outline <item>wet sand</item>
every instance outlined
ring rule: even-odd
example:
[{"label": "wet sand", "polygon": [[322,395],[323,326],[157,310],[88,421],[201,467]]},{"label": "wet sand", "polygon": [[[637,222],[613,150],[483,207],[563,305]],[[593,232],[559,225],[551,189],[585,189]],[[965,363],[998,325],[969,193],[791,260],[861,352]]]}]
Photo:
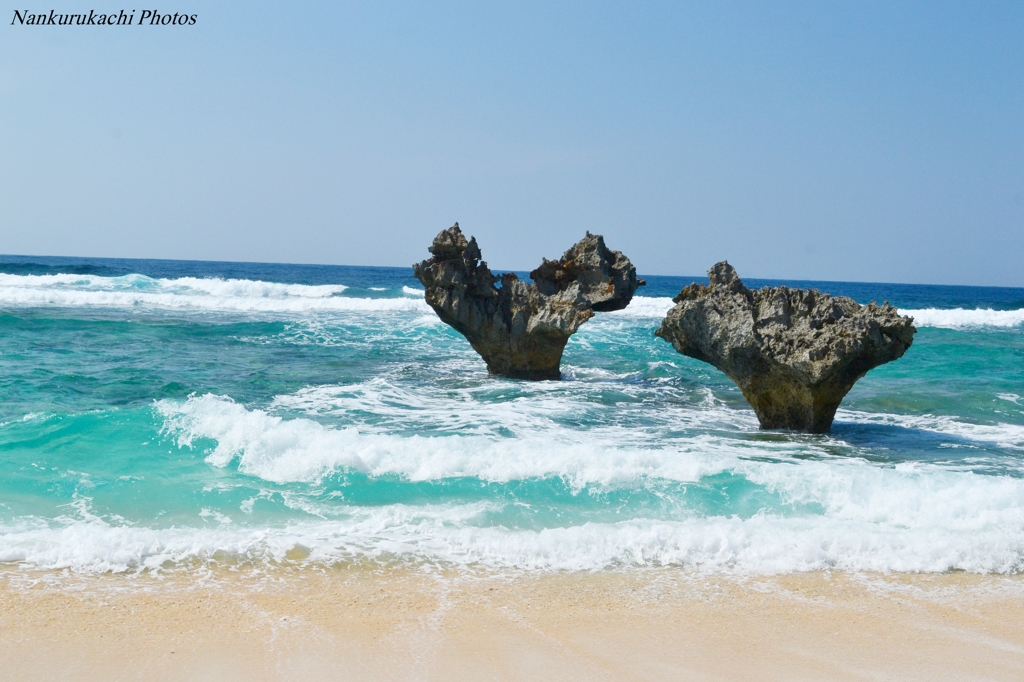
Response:
[{"label": "wet sand", "polygon": [[814,573],[752,578],[710,576],[665,569],[591,573],[493,575],[420,568],[350,568],[330,570],[287,568],[260,575],[244,571],[170,576],[79,576],[57,573],[31,574],[15,569],[0,570],[0,678],[7,680],[699,680],[1024,680],[1024,578],[1001,576]]}]

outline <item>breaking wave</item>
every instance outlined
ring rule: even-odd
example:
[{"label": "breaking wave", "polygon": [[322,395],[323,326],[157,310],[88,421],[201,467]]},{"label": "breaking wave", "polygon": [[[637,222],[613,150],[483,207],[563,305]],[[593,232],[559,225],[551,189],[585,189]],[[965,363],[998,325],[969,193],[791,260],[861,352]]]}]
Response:
[{"label": "breaking wave", "polygon": [[[493,522],[494,515],[521,503],[498,496],[472,501],[360,506],[321,496],[289,504],[305,514],[278,524],[247,525],[253,501],[206,515],[193,526],[145,528],[91,511],[88,498],[79,498],[73,512],[52,520],[26,518],[0,526],[0,561],[17,561],[40,567],[96,571],[158,569],[197,560],[286,561],[298,547],[304,561],[327,563],[352,560],[421,561],[501,569],[590,570],[619,566],[672,566],[757,573],[836,569],[884,571],[966,571],[1012,573],[1024,570],[1024,478],[980,475],[922,462],[877,464],[860,457],[830,455],[838,439],[788,439],[747,443],[740,438],[722,438],[703,428],[658,444],[621,426],[581,431],[562,425],[541,407],[512,406],[533,436],[506,438],[485,429],[473,435],[401,436],[369,425],[334,428],[304,417],[286,418],[242,406],[223,396],[208,395],[155,403],[165,433],[181,448],[199,448],[211,467],[234,466],[259,484],[322,487],[325,477],[351,471],[384,481],[475,481],[513,485],[521,481],[560,481],[585,503],[593,489],[643,489],[677,496],[667,516],[639,507],[620,509],[620,519],[594,521],[572,516],[540,529]],[[688,490],[699,496],[720,485],[723,476],[775,496],[781,502],[741,516],[730,505],[716,513],[688,502]],[[954,420],[918,419],[916,427],[980,438],[1004,438],[1019,444],[1019,432],[978,431]],[[848,411],[839,416],[848,422],[901,419]],[[713,423],[726,408],[708,404],[701,418]],[[310,409],[330,396],[294,395]],[[678,486],[665,493],[668,481]]]},{"label": "breaking wave", "polygon": [[917,327],[934,327],[956,329],[978,327],[1014,327],[1024,323],[1024,309],[1008,310],[978,309],[965,309],[961,308],[945,309],[928,308],[916,310],[900,310],[901,314],[912,316]]},{"label": "breaking wave", "polygon": [[[340,269],[337,278],[352,284],[311,286],[260,281],[271,270],[232,270],[251,279],[74,275],[0,275],[0,309],[44,308],[199,311],[204,319],[232,321],[224,329],[170,322],[155,338],[149,325],[121,325],[101,346],[89,345],[93,320],[66,322],[65,313],[1,317],[13,332],[0,349],[14,391],[0,425],[0,446],[12,464],[0,482],[0,562],[85,571],[161,570],[204,562],[293,562],[397,561],[529,570],[596,570],[609,567],[662,566],[756,573],[834,568],[855,570],[1024,572],[1024,430],[1016,333],[1024,310],[908,309],[919,327],[945,327],[964,331],[918,335],[920,344],[892,371],[872,372],[845,404],[828,436],[759,431],[755,415],[732,383],[704,365],[680,356],[650,333],[673,304],[668,297],[636,296],[626,310],[596,316],[567,345],[562,382],[524,382],[492,378],[466,341],[440,322],[402,271],[378,277]],[[930,297],[918,305],[991,305],[984,299]],[[59,345],[32,349],[43,316]],[[109,331],[103,319],[92,340]]]},{"label": "breaking wave", "polygon": [[391,311],[430,312],[425,303],[405,296],[393,297],[359,298],[345,295],[346,285],[315,285],[285,284],[253,280],[185,277],[173,279],[155,279],[140,275],[128,275],[120,277],[104,277],[92,275],[16,275],[0,274],[0,306],[32,308],[36,307],[89,308],[266,313],[290,313],[364,311]]},{"label": "breaking wave", "polygon": [[52,521],[31,518],[0,526],[0,562],[20,562],[40,568],[68,568],[85,572],[158,570],[198,561],[282,562],[299,548],[305,561],[324,564],[355,560],[434,562],[495,569],[586,570],[630,566],[676,566],[714,571],[770,573],[827,569],[941,572],[951,570],[1016,574],[1024,568],[1024,483],[1018,480],[975,477],[912,467],[885,470],[859,463],[844,469],[818,465],[792,467],[793,471],[768,475],[768,483],[786,487],[792,496],[815,499],[824,507],[824,514],[785,515],[760,512],[745,519],[734,515],[698,516],[681,519],[629,518],[614,522],[589,522],[538,529],[523,529],[488,523],[488,515],[501,511],[499,502],[335,507],[329,518],[311,518],[278,526],[249,526],[224,514],[209,514],[218,524],[162,528],[139,527],[116,518],[101,518],[89,509],[89,498],[79,498],[78,511]]},{"label": "breaking wave", "polygon": [[[287,284],[254,280],[187,277],[168,279],[135,274],[118,277],[66,274],[36,275],[17,275],[0,273],[0,306],[19,308],[46,307],[145,310],[212,311],[262,313],[287,313],[364,311],[429,313],[430,309],[423,300],[424,290],[404,285],[389,296],[386,289],[377,286],[370,289],[385,295],[370,297],[357,297],[344,294],[350,288],[342,284],[320,285]],[[917,327],[937,327],[955,329],[978,327],[1013,327],[1024,324],[1024,310],[962,309],[927,309],[901,309],[902,314],[913,316]],[[675,305],[669,297],[635,296],[625,310],[607,313],[608,319],[659,320]]]},{"label": "breaking wave", "polygon": [[[237,460],[241,472],[274,482],[315,482],[337,470],[353,470],[373,476],[396,474],[413,481],[466,477],[499,482],[556,476],[578,487],[588,484],[615,485],[650,478],[687,482],[728,470],[763,478],[762,471],[778,471],[775,460],[815,456],[848,473],[849,461],[861,462],[854,446],[840,458],[829,456],[842,439],[753,441],[716,435],[715,427],[758,429],[752,413],[720,406],[666,408],[660,419],[641,429],[628,423],[629,415],[620,416],[621,424],[577,430],[563,424],[557,410],[580,411],[563,400],[532,399],[497,405],[474,407],[441,400],[432,406],[411,404],[388,414],[387,408],[375,410],[372,422],[337,428],[303,417],[287,419],[258,409],[249,409],[224,396],[208,394],[180,402],[164,400],[154,404],[165,431],[183,448],[204,438],[217,442],[205,459],[219,468]],[[946,417],[889,415],[840,410],[836,417],[840,422],[894,425],[948,436],[955,442],[993,443],[1012,449],[1024,449],[1024,426],[1010,424],[974,425]],[[359,410],[366,396],[317,396],[314,388],[276,401],[276,405],[306,406],[311,413],[324,412],[324,400],[339,410]],[[417,435],[394,435],[395,425],[409,420]],[[677,435],[667,439],[664,429],[674,427]],[[755,462],[758,456],[772,459],[768,464]]]},{"label": "breaking wave", "polygon": [[[929,308],[925,309],[900,309],[899,314],[913,316],[916,327],[931,327],[955,329],[982,327],[1013,327],[1024,324],[1024,309],[1008,310],[978,309],[944,309]],[[614,316],[628,318],[663,318],[674,305],[670,297],[648,297],[636,296],[626,309],[608,314]]]},{"label": "breaking wave", "polygon": [[641,519],[530,531],[476,525],[474,521],[489,509],[487,504],[426,507],[393,506],[373,508],[352,508],[347,519],[303,522],[277,528],[250,528],[225,522],[217,528],[191,527],[151,529],[98,520],[74,521],[56,527],[40,523],[0,528],[0,561],[17,561],[41,568],[69,568],[84,572],[158,570],[195,561],[231,559],[258,563],[286,561],[293,550],[301,548],[305,562],[330,563],[363,559],[424,561],[493,569],[588,570],[626,566],[668,566],[762,574],[829,569],[932,572],[959,570],[983,573],[1016,573],[1024,567],[1024,540],[1019,513],[1001,515],[1012,518],[1013,526],[1000,526],[988,517],[974,524],[960,519],[954,527],[945,527],[938,521],[917,527],[836,517],[781,518],[762,515],[746,519],[719,517],[679,521]]}]

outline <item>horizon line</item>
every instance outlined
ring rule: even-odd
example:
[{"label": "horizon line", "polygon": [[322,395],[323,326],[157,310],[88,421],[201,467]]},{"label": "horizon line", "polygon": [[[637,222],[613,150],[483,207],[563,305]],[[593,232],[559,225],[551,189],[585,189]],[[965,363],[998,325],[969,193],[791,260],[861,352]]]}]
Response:
[{"label": "horizon line", "polygon": [[[162,258],[146,257],[67,256],[35,254],[12,254],[0,253],[0,259],[9,258],[72,259],[87,260],[130,261],[152,261],[157,262],[229,264],[238,265],[275,265],[317,267],[400,269],[412,268],[411,264],[407,266],[383,265],[353,265],[347,264],[284,262],[238,260]],[[949,284],[898,282],[884,282],[860,280],[796,279],[772,277],[753,277],[741,277],[741,279],[772,282],[856,284],[887,284],[903,286],[943,287],[1024,290],[1024,287],[1000,285]],[[699,277],[691,275],[667,275],[637,272],[639,278],[652,277],[686,279],[697,281],[708,278],[706,274]],[[524,270],[505,268],[491,268],[495,272],[527,273],[531,270]]]}]

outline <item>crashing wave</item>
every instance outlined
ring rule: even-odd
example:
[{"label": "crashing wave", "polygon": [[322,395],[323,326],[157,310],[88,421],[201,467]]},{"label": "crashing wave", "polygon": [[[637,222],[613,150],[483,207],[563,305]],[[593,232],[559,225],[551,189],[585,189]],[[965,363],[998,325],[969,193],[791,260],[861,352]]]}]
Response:
[{"label": "crashing wave", "polygon": [[183,277],[174,279],[156,279],[138,275],[107,277],[91,275],[16,275],[0,274],[0,306],[17,307],[99,308],[136,310],[215,311],[253,313],[289,313],[358,311],[373,312],[405,312],[427,313],[429,309],[424,302],[407,297],[358,298],[342,295],[349,288],[341,284],[325,285],[284,284],[254,280]]},{"label": "crashing wave", "polygon": [[934,327],[954,329],[977,327],[1014,327],[1024,323],[1024,309],[1008,310],[978,309],[965,309],[961,308],[945,309],[929,308],[925,309],[900,309],[901,314],[908,315],[914,318],[914,325],[921,327]]}]

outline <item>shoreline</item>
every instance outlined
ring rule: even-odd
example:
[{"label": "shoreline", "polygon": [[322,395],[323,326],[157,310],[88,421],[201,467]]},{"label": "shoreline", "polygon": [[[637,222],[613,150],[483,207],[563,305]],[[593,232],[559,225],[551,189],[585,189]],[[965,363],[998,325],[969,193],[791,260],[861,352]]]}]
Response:
[{"label": "shoreline", "polygon": [[874,574],[819,571],[768,576],[710,575],[676,569],[634,569],[588,573],[488,573],[420,567],[349,566],[342,568],[287,567],[261,573],[216,569],[163,576],[84,575],[0,569],[0,656],[9,679],[215,679],[219,680],[352,679],[587,679],[604,680],[705,679],[709,680],[1024,679],[1024,576],[965,574]]}]

